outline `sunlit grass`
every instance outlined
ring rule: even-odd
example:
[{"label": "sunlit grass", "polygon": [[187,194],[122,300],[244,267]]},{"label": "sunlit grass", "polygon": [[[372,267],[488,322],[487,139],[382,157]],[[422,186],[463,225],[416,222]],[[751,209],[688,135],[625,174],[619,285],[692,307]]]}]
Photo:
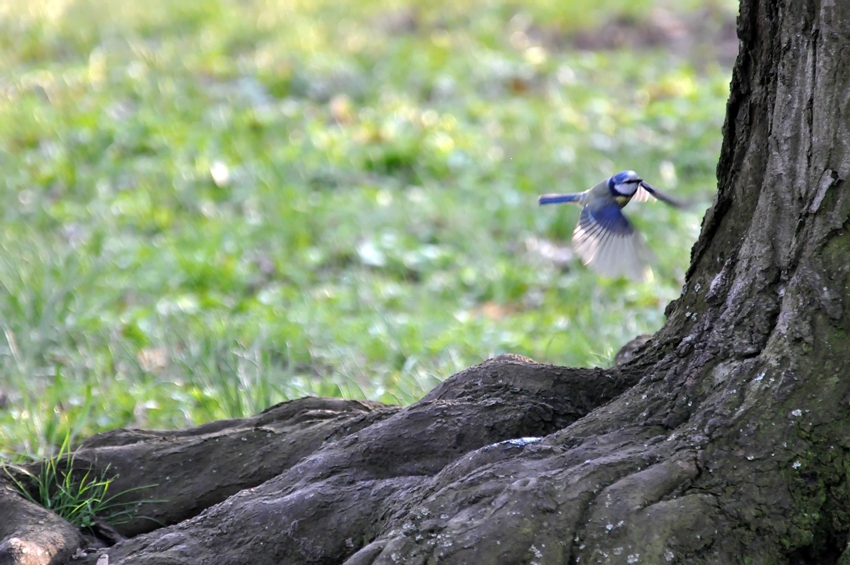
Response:
[{"label": "sunlit grass", "polygon": [[[468,1],[437,4],[358,2],[97,2],[7,2],[0,11],[0,193],[5,204],[0,211],[0,390],[9,394],[6,408],[0,408],[0,450],[48,455],[70,431],[83,435],[118,426],[175,427],[250,414],[281,400],[315,393],[411,403],[446,376],[505,351],[574,366],[606,365],[626,340],[661,327],[664,306],[678,295],[703,210],[712,195],[729,70],[661,48],[590,52],[572,47],[573,33],[617,19],[639,24],[657,9],[656,2],[532,2],[521,8],[499,1]],[[626,167],[672,193],[703,203],[686,213],[651,204],[632,204],[627,211],[660,257],[652,284],[599,279],[575,261],[560,267],[538,252],[541,240],[568,243],[579,210],[570,207],[537,209],[538,193],[581,190]],[[689,8],[722,14],[728,3],[694,3]]]},{"label": "sunlit grass", "polygon": [[144,485],[117,493],[110,493],[110,487],[116,477],[110,475],[108,467],[98,475],[93,468],[75,469],[76,453],[71,449],[71,436],[67,434],[59,446],[57,454],[38,463],[38,468],[34,472],[21,465],[0,462],[0,472],[21,496],[52,511],[72,524],[82,529],[93,530],[101,523],[113,526],[129,522],[137,514],[134,502],[117,502],[118,497],[126,498],[133,493],[157,485]]}]

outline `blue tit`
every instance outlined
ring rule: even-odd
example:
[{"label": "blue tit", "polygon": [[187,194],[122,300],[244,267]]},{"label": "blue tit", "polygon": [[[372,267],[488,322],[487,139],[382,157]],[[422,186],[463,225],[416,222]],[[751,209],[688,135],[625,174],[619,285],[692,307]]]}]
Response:
[{"label": "blue tit", "polygon": [[585,265],[601,275],[613,278],[624,276],[636,281],[646,281],[651,273],[648,266],[656,261],[655,255],[645,244],[641,236],[620,210],[632,200],[645,201],[655,198],[677,208],[684,207],[683,203],[662,193],[641,179],[636,172],[630,170],[620,172],[594,186],[585,192],[569,194],[549,194],[539,197],[539,204],[574,203],[583,207],[573,235],[573,248]]}]

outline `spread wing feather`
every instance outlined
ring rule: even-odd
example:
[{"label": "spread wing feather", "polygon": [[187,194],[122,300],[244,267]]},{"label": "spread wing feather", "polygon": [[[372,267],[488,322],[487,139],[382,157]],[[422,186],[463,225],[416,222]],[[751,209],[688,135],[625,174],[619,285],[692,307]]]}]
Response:
[{"label": "spread wing feather", "polygon": [[615,278],[622,276],[638,281],[645,281],[649,275],[648,264],[655,262],[655,256],[646,246],[641,237],[615,203],[594,210],[589,205],[583,208],[573,236],[574,249],[585,265],[603,276]]}]

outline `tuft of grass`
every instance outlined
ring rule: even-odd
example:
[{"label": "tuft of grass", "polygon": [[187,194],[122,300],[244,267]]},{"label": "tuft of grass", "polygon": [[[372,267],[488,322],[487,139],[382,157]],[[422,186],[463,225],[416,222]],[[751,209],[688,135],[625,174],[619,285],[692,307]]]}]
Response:
[{"label": "tuft of grass", "polygon": [[31,502],[41,505],[81,529],[93,529],[100,520],[111,526],[119,525],[130,521],[135,515],[135,504],[126,501],[118,502],[119,497],[123,497],[131,492],[154,486],[148,485],[127,489],[115,494],[109,494],[109,488],[115,477],[109,477],[108,467],[99,474],[95,474],[91,468],[85,471],[74,470],[75,453],[71,449],[70,435],[65,438],[56,455],[39,462],[39,472],[33,473],[18,465],[0,462],[0,466],[21,495]]}]

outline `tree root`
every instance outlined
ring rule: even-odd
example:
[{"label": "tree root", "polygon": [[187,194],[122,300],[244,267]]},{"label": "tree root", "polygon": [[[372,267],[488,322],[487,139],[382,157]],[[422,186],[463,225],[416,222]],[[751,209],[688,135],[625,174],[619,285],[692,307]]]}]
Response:
[{"label": "tree root", "polygon": [[[108,553],[112,563],[281,563],[356,563],[379,562],[412,542],[410,555],[441,555],[438,545],[424,543],[450,533],[453,539],[465,528],[474,540],[498,533],[486,519],[473,528],[472,512],[504,516],[499,523],[512,523],[535,539],[541,533],[522,527],[511,506],[531,503],[542,512],[555,512],[562,506],[561,491],[551,476],[564,462],[565,452],[586,456],[586,446],[570,451],[539,439],[563,429],[634,384],[637,378],[624,373],[543,365],[509,354],[456,374],[416,404],[403,409],[372,403],[319,399],[304,399],[278,405],[253,418],[221,422],[181,432],[118,431],[93,437],[82,445],[75,463],[117,472],[116,489],[155,485],[134,493],[166,502],[141,504],[139,512],[171,525],[137,536],[155,522],[138,519],[117,529],[123,534],[136,536],[99,553]],[[636,466],[629,458],[600,464],[598,481],[608,484]],[[583,487],[564,495],[586,503],[591,498]],[[548,536],[565,531],[563,522],[556,527]],[[452,562],[462,562],[467,553],[459,552]],[[84,558],[94,564],[97,554]],[[533,477],[517,481],[513,475]],[[554,538],[547,547],[559,547]]]},{"label": "tree root", "polygon": [[25,499],[0,479],[0,538],[0,565],[53,565],[67,562],[84,541],[78,529],[52,512]]}]

